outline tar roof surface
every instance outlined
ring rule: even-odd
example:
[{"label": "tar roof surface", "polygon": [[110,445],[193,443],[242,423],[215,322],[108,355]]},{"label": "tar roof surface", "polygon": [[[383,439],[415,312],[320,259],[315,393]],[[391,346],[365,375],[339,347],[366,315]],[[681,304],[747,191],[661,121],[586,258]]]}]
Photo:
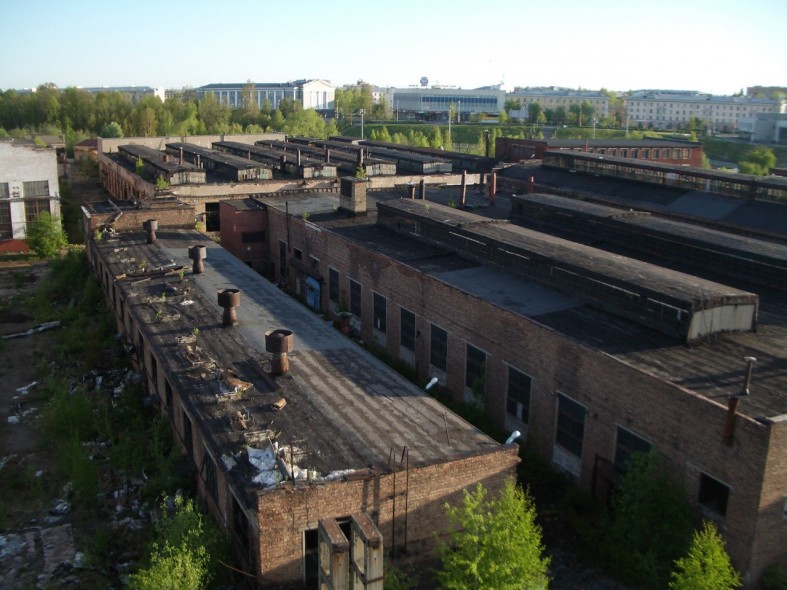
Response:
[{"label": "tar roof surface", "polygon": [[[222,248],[193,230],[158,231],[156,243],[147,246],[143,232],[105,238],[95,244],[105,255],[110,275],[128,274],[115,283],[141,322],[134,326],[148,333],[151,346],[175,369],[168,377],[176,389],[184,394],[189,407],[208,430],[208,436],[226,456],[239,454],[250,432],[270,433],[280,445],[295,445],[297,464],[324,474],[343,469],[385,468],[392,449],[400,453],[406,445],[411,466],[440,462],[456,455],[495,450],[499,445],[339,333],[317,315],[289,297]],[[274,382],[266,373],[271,357],[265,350],[264,332],[284,328],[294,332],[294,349],[289,355],[290,372]],[[236,401],[224,401],[214,370],[233,368],[240,379],[253,384],[253,388]],[[221,327],[221,311],[216,301],[218,291],[225,288],[241,289],[241,302],[237,312],[239,324],[231,329]],[[205,274],[192,275],[186,249],[196,244],[206,245]],[[248,415],[249,431],[241,429],[236,413]],[[271,405],[282,396],[288,403],[281,411],[274,411]],[[182,280],[174,270],[179,264],[188,270]],[[146,271],[140,271],[140,260],[147,260]],[[193,328],[200,329],[195,338]]]},{"label": "tar roof surface", "polygon": [[745,355],[758,358],[751,387],[752,394],[739,405],[738,412],[751,417],[775,417],[787,413],[787,305],[783,294],[758,287],[739,285],[760,295],[757,332],[716,334],[700,342],[688,344],[632,321],[601,310],[581,300],[573,299],[549,290],[530,291],[532,284],[520,278],[512,279],[510,274],[468,260],[448,250],[426,244],[415,239],[374,225],[369,218],[365,223],[331,229],[337,234],[490,302],[546,326],[635,368],[725,404],[728,396],[739,393],[742,384]]}]

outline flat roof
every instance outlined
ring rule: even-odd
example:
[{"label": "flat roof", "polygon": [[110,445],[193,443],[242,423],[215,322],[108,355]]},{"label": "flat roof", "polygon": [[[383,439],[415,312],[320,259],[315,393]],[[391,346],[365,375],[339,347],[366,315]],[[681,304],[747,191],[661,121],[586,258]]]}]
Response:
[{"label": "flat roof", "polygon": [[[115,282],[127,305],[139,320],[133,329],[141,329],[169,370],[167,377],[184,398],[189,411],[201,424],[226,461],[238,456],[250,439],[273,437],[280,447],[293,445],[296,465],[326,475],[342,470],[386,469],[392,449],[399,454],[406,445],[411,466],[434,464],[462,455],[495,451],[502,447],[343,335],[326,322],[202,234],[193,230],[159,230],[156,242],[148,246],[144,232],[128,232],[96,242],[110,275],[123,276]],[[293,331],[294,349],[288,356],[290,372],[274,381],[267,373],[271,355],[265,351],[265,332],[279,328]],[[222,311],[217,302],[217,292],[226,288],[240,289],[239,324],[231,328],[222,328]],[[253,386],[235,401],[224,396],[217,375],[224,369],[232,369],[239,379]],[[187,249],[194,245],[206,246],[205,274],[193,275]],[[277,412],[272,405],[282,397],[287,405]],[[244,430],[237,419],[240,411],[249,427]],[[182,283],[177,273],[179,266],[187,269]],[[148,262],[141,272],[140,260]]]},{"label": "flat roof", "polygon": [[[750,396],[741,401],[737,412],[755,418],[774,418],[787,413],[787,303],[783,294],[763,288],[758,290],[760,301],[757,332],[716,334],[688,345],[669,335],[556,292],[535,291],[532,299],[521,304],[514,300],[521,292],[507,288],[519,289],[526,294],[534,283],[501,270],[469,260],[448,249],[434,246],[374,224],[370,216],[364,223],[330,228],[338,235],[416,269],[503,308],[555,330],[564,336],[617,359],[623,363],[725,405],[729,396],[740,392],[745,367],[744,356],[756,356]],[[543,300],[545,308],[538,309]]]}]

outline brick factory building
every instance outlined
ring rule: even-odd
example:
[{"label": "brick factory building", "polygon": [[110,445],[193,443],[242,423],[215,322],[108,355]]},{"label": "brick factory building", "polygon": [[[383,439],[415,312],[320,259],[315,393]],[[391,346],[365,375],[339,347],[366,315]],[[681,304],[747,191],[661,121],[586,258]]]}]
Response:
[{"label": "brick factory building", "polygon": [[[276,307],[276,312],[251,312],[261,332],[283,327],[274,321],[289,305],[277,295],[289,293],[314,324],[284,326],[298,337],[332,320],[347,334],[403,366],[423,382],[437,377],[440,392],[456,400],[481,405],[499,427],[522,432],[527,444],[604,501],[619,482],[627,458],[635,451],[659,452],[683,482],[698,514],[719,524],[734,564],[753,588],[768,564],[787,566],[787,460],[787,359],[784,352],[787,341],[787,248],[774,227],[785,215],[782,184],[773,180],[711,173],[669,163],[634,160],[616,155],[550,151],[550,166],[512,166],[496,173],[434,178],[445,186],[417,186],[419,175],[382,180],[344,178],[322,191],[317,183],[299,191],[291,180],[282,193],[239,194],[235,185],[215,186],[223,249],[207,243],[216,271],[224,272],[230,253],[235,255],[239,276],[268,277],[257,284],[217,282],[206,290],[235,286],[253,299]],[[307,567],[296,557],[297,534],[314,541],[313,521],[299,521],[282,562],[261,545],[258,563],[277,563],[282,579],[292,580]],[[482,455],[467,455],[476,478],[498,483],[511,471],[516,458],[511,450],[492,446],[508,466],[492,474]],[[389,546],[403,542],[396,501],[372,516]],[[258,388],[270,403],[301,398],[302,393],[272,388],[263,377]],[[167,259],[179,262],[196,234],[188,233],[179,251],[166,239],[157,240]],[[314,369],[311,343],[291,357],[295,375],[299,359]],[[309,479],[258,492],[259,498],[293,488],[311,489]],[[679,149],[679,163],[694,143],[658,141],[659,149]],[[120,271],[105,244],[97,244],[96,259]],[[424,478],[452,464],[442,455],[422,471]],[[226,501],[212,510],[232,525],[233,503]],[[238,330],[210,330],[254,340],[241,320]],[[488,190],[491,197],[466,195],[466,183]],[[153,322],[154,312],[139,306],[138,321]],[[356,505],[328,510],[342,521]],[[277,523],[251,518],[262,532]],[[220,475],[231,483],[239,473],[221,468]],[[450,485],[452,495],[471,482],[470,478]],[[567,198],[525,193],[552,192]],[[314,468],[325,474],[335,465]]]},{"label": "brick factory building", "polygon": [[[445,534],[444,504],[458,502],[464,490],[480,482],[494,492],[513,476],[519,460],[517,445],[502,446],[470,425],[280,290],[226,250],[193,229],[184,229],[182,204],[174,202],[145,210],[131,204],[94,204],[83,208],[86,236],[103,230],[102,238],[88,241],[89,259],[116,316],[118,329],[150,394],[158,395],[161,411],[170,417],[175,437],[196,468],[199,497],[230,537],[244,569],[263,587],[316,587],[318,580],[318,547],[323,538],[332,538],[338,551],[347,546],[343,536],[358,535],[375,554],[376,568],[357,573],[355,588],[380,588],[381,550],[424,557],[435,557],[439,534]],[[237,210],[256,215],[253,206]]]},{"label": "brick factory building", "polygon": [[703,148],[701,143],[680,140],[646,139],[637,140],[621,139],[526,139],[501,137],[496,139],[495,153],[498,160],[506,162],[517,162],[543,159],[546,151],[562,151],[585,152],[602,156],[630,158],[647,162],[670,164],[684,166],[701,167]]},{"label": "brick factory building", "polygon": [[[787,385],[787,315],[781,278],[772,286],[756,286],[731,274],[710,280],[670,270],[674,260],[651,264],[528,230],[502,218],[492,218],[440,205],[434,191],[429,202],[369,195],[368,215],[346,215],[363,196],[363,183],[347,183],[341,195],[266,197],[263,215],[273,280],[316,312],[338,318],[348,332],[406,366],[421,379],[436,377],[442,390],[458,401],[482,404],[499,426],[522,431],[529,445],[603,501],[620,481],[624,461],[635,451],[659,452],[684,483],[697,513],[716,522],[725,535],[729,553],[752,587],[769,563],[787,565],[785,511],[787,503],[787,403],[783,394]],[[731,260],[750,255],[749,274],[777,271],[787,278],[787,247],[750,238],[727,238],[733,251],[718,254]],[[677,223],[670,231],[700,244],[700,254],[725,235]],[[682,266],[709,272],[703,258],[676,256]],[[749,357],[753,357],[750,396],[738,398],[745,385]],[[511,204],[499,199],[484,215]],[[769,251],[770,261],[755,261],[761,250]],[[636,238],[628,238],[628,250],[637,251]],[[657,242],[665,250],[670,235]],[[646,235],[635,226],[632,235]],[[645,242],[643,250],[659,248]]]}]

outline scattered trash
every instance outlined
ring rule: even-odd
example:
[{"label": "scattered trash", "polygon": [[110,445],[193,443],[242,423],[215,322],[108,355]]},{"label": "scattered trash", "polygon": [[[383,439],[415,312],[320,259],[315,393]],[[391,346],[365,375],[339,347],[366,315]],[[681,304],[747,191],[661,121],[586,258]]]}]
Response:
[{"label": "scattered trash", "polygon": [[66,514],[70,512],[71,508],[71,504],[65,500],[59,500],[55,506],[49,509],[49,514],[56,516],[61,516]]},{"label": "scattered trash", "polygon": [[11,424],[16,424],[20,422],[20,417],[15,415],[11,415],[13,416],[8,416],[7,421]]},{"label": "scattered trash", "polygon": [[33,382],[23,387],[17,388],[16,390],[20,395],[24,396],[29,394],[31,389],[32,389],[38,385],[38,381],[33,381]]},{"label": "scattered trash", "polygon": [[13,454],[8,456],[2,457],[0,459],[0,470],[4,469],[3,468],[8,462],[16,457],[17,456]]},{"label": "scattered trash", "polygon": [[38,333],[54,329],[60,327],[60,321],[54,321],[52,322],[47,322],[39,325],[24,332],[16,333],[12,334],[4,335],[0,338],[4,340],[28,336]]},{"label": "scattered trash", "polygon": [[193,305],[194,303],[194,301],[189,299],[185,299],[185,300],[179,303],[178,305],[185,306]]}]

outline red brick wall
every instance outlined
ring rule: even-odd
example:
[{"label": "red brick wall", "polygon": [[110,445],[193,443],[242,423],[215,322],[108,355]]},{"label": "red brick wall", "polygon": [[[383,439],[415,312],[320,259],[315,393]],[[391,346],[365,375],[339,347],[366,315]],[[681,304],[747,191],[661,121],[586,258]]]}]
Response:
[{"label": "red brick wall", "polygon": [[444,504],[459,502],[464,489],[474,489],[476,482],[480,482],[493,493],[499,491],[507,479],[512,477],[518,460],[516,447],[509,447],[495,452],[463,458],[440,464],[410,470],[408,486],[406,471],[397,471],[394,496],[394,474],[369,474],[361,479],[314,485],[288,485],[259,493],[260,560],[262,576],[266,584],[299,586],[302,579],[304,531],[317,528],[318,519],[326,517],[343,518],[360,511],[369,513],[383,536],[387,556],[395,537],[398,551],[405,549],[405,526],[407,534],[406,551],[420,557],[435,554],[438,544],[436,534],[446,532]]},{"label": "red brick wall", "polygon": [[[448,331],[448,371],[442,384],[457,401],[464,395],[466,342],[487,352],[486,408],[498,425],[512,429],[518,425],[506,416],[506,394],[508,365],[533,377],[528,443],[547,458],[553,457],[558,393],[563,393],[587,408],[579,483],[591,488],[596,457],[614,461],[618,426],[648,440],[672,465],[674,472],[686,485],[688,497],[696,506],[701,472],[730,487],[726,517],[704,513],[718,521],[736,566],[756,579],[764,561],[754,550],[761,542],[757,535],[785,539],[785,523],[764,514],[775,513],[778,494],[787,493],[787,466],[777,466],[787,444],[787,436],[776,437],[771,434],[772,427],[742,416],[737,418],[734,446],[728,447],[721,441],[727,407],[581,344],[520,315],[514,314],[369,250],[362,249],[330,232],[317,230],[293,216],[290,223],[291,246],[320,259],[320,272],[327,278],[323,288],[323,311],[328,309],[328,266],[338,269],[343,297],[348,297],[348,276],[362,284],[361,339],[374,344],[372,291],[387,297],[387,331],[383,347],[392,358],[399,358],[399,331],[400,305],[415,314],[417,331],[414,369],[424,382],[429,378],[429,345],[430,322]],[[270,241],[272,252],[278,252],[278,239],[287,241],[284,213],[270,209]],[[787,557],[786,544],[770,545],[769,560]],[[770,488],[769,497],[762,496]]]},{"label": "red brick wall", "polygon": [[255,210],[240,210],[222,201],[219,207],[220,212],[221,240],[221,245],[239,259],[244,261],[261,274],[267,275],[269,271],[269,252],[267,240],[258,242],[243,242],[243,234],[249,232],[264,232],[267,237],[268,220],[267,211],[263,209]]}]

